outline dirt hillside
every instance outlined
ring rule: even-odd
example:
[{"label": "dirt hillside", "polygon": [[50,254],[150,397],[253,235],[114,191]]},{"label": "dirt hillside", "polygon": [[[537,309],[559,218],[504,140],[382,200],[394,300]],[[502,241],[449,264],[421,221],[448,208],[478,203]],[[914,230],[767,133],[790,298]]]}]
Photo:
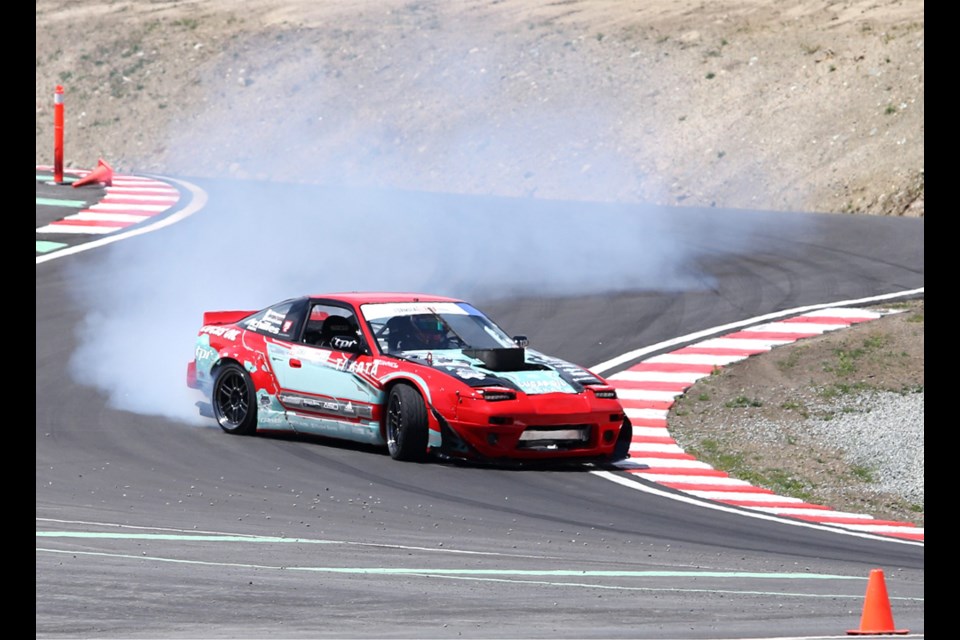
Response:
[{"label": "dirt hillside", "polygon": [[53,91],[58,83],[65,88],[65,157],[67,166],[94,167],[101,156],[118,170],[202,177],[231,176],[546,198],[637,201],[674,205],[922,216],[924,184],[924,8],[922,0],[841,1],[791,0],[624,2],[617,0],[352,1],[114,0],[37,1],[36,6],[36,161],[53,161]]}]

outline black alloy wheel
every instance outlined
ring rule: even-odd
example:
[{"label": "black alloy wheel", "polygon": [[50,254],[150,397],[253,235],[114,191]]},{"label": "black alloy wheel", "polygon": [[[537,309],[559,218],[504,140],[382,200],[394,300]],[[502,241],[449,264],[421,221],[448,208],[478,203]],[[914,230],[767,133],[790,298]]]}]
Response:
[{"label": "black alloy wheel", "polygon": [[250,435],[256,432],[257,412],[255,390],[249,374],[237,363],[228,362],[218,370],[212,392],[212,403],[215,417],[220,427],[228,433],[239,435]]}]

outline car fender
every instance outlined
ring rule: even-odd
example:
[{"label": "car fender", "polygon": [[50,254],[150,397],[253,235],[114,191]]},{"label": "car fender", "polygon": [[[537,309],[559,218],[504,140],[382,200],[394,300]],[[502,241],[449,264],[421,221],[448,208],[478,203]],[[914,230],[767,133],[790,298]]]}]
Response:
[{"label": "car fender", "polygon": [[234,361],[241,365],[250,375],[255,389],[265,391],[271,394],[276,394],[278,390],[274,374],[267,360],[262,352],[246,348],[242,345],[232,344],[221,348],[218,352],[218,359],[211,368],[211,377],[215,376],[215,371],[227,361]]},{"label": "car fender", "polygon": [[462,384],[451,376],[443,372],[427,367],[415,367],[421,371],[406,369],[402,369],[388,374],[380,379],[386,394],[389,394],[390,388],[399,383],[407,383],[415,387],[424,399],[427,406],[429,427],[432,432],[440,432],[441,426],[436,416],[438,411],[442,414],[456,414],[456,390],[451,387]]}]

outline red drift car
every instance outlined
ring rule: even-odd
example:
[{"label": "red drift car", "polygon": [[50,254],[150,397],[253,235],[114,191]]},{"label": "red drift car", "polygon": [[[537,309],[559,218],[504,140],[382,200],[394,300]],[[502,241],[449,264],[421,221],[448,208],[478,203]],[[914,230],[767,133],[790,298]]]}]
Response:
[{"label": "red drift car", "polygon": [[306,296],[285,300],[259,311],[213,311],[205,313],[196,343],[195,359],[187,365],[187,385],[203,393],[197,407],[229,433],[288,432],[325,436],[386,447],[395,460],[420,461],[431,455],[488,462],[554,460],[612,461],[627,458],[632,430],[612,386],[585,368],[528,349],[525,336],[510,337],[488,317],[468,303],[454,298],[414,293],[343,293]]}]

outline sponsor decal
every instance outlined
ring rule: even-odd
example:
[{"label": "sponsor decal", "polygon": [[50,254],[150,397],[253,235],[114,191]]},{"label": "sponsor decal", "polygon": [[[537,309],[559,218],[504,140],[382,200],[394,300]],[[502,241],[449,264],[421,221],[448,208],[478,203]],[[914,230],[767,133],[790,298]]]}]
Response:
[{"label": "sponsor decal", "polygon": [[293,345],[290,353],[291,357],[298,358],[304,361],[315,363],[323,364],[328,362],[332,353],[328,350]]},{"label": "sponsor decal", "polygon": [[353,348],[358,344],[358,340],[354,338],[339,336],[335,336],[332,340],[332,347],[338,350],[345,350]]},{"label": "sponsor decal", "polygon": [[217,359],[217,351],[209,347],[201,345],[197,345],[195,352],[195,360],[198,365]]},{"label": "sponsor decal", "polygon": [[448,371],[460,378],[467,380],[473,379],[478,380],[486,378],[486,374],[479,372],[467,367],[447,367]]},{"label": "sponsor decal", "polygon": [[516,382],[524,392],[530,394],[539,394],[555,392],[569,392],[571,387],[559,379],[542,379],[533,380],[523,379]]},{"label": "sponsor decal", "polygon": [[456,303],[434,302],[410,302],[408,303],[388,303],[366,304],[362,306],[364,316],[369,320],[392,317],[428,313],[465,315],[469,313]]},{"label": "sponsor decal", "polygon": [[350,373],[354,373],[363,376],[376,377],[380,365],[383,361],[378,360],[368,361],[361,361],[352,359],[345,357],[338,358],[329,360],[328,364],[336,370]]},{"label": "sponsor decal", "polygon": [[284,392],[279,395],[280,402],[287,407],[296,408],[306,412],[317,413],[327,415],[334,415],[339,417],[352,419],[363,418],[372,419],[373,412],[372,405],[358,404],[348,400],[344,401],[336,398],[308,396],[290,392]]},{"label": "sponsor decal", "polygon": [[232,328],[216,325],[205,325],[200,329],[200,333],[205,333],[223,338],[230,341],[235,341],[240,333],[240,330]]},{"label": "sponsor decal", "polygon": [[262,319],[251,321],[248,326],[252,329],[261,330],[272,333],[277,334],[281,333],[280,326],[286,316],[273,310],[267,310]]},{"label": "sponsor decal", "polygon": [[577,393],[581,390],[580,385],[561,372],[544,370],[542,371],[510,372],[500,372],[499,377],[514,384],[523,391],[529,394],[539,394],[556,392],[567,393]]},{"label": "sponsor decal", "polygon": [[531,353],[528,349],[528,352],[531,356],[530,361],[544,364],[555,369],[563,375],[567,376],[572,379],[579,382],[583,381],[590,382],[594,382],[599,379],[591,372],[571,363],[556,358],[543,355],[539,353]]},{"label": "sponsor decal", "polygon": [[[393,361],[377,359],[373,360],[359,360],[355,357],[337,356],[331,350],[297,345],[290,347],[289,356],[307,362],[330,368],[336,371],[355,374],[362,376],[376,378],[380,368],[393,369],[399,369],[399,364]],[[271,350],[271,358],[286,358],[283,348],[278,346],[276,351]]]}]

